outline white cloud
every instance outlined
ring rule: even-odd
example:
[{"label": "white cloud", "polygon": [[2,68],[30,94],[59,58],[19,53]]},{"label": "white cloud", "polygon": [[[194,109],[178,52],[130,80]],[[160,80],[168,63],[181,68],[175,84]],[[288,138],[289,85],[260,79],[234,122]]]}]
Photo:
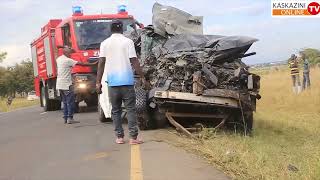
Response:
[{"label": "white cloud", "polygon": [[12,44],[10,45],[0,46],[1,53],[2,52],[7,52],[8,54],[6,58],[1,65],[7,66],[11,66],[17,63],[19,63],[23,60],[30,58],[30,47],[28,44],[18,45]]},{"label": "white cloud", "polygon": [[265,5],[261,3],[251,3],[249,4],[241,5],[238,7],[232,7],[230,10],[231,13],[235,13],[251,15],[258,15],[263,13],[266,9]]},{"label": "white cloud", "polygon": [[1,11],[14,13],[18,13],[24,10],[28,7],[32,5],[35,1],[33,0],[6,0],[0,3],[0,7]]}]

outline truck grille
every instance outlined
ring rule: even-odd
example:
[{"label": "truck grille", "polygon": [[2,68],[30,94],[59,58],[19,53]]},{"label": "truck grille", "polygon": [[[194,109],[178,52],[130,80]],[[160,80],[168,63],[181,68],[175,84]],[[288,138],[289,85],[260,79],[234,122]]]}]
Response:
[{"label": "truck grille", "polygon": [[[89,63],[93,63],[98,61],[99,59],[99,57],[90,57],[88,60]],[[97,73],[97,65],[93,66],[91,66],[91,69],[93,73]]]}]

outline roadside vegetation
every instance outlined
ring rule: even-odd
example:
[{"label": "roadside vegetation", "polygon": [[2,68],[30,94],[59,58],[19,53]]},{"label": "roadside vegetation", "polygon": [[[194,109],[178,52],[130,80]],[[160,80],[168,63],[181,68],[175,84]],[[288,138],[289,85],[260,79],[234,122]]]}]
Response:
[{"label": "roadside vegetation", "polygon": [[[28,59],[21,62],[21,63],[6,67],[1,66],[1,63],[6,60],[7,53],[0,51],[0,112],[6,112],[14,110],[20,108],[33,105],[38,104],[38,100],[34,101],[27,101],[26,97],[28,93],[34,89],[33,84],[33,71],[32,62]],[[7,106],[7,100],[9,96],[14,98],[12,104],[9,106]]]},{"label": "roadside vegetation", "polygon": [[320,77],[320,68],[315,68],[311,70],[311,88],[298,95],[293,94],[291,86],[291,79],[289,70],[283,67],[263,71],[261,75],[261,92],[262,98],[258,103],[257,111],[254,116],[254,130],[253,137],[245,137],[233,132],[220,131],[216,132],[208,130],[202,133],[204,138],[197,140],[189,140],[184,137],[166,134],[164,139],[176,145],[184,147],[186,150],[194,152],[208,160],[211,163],[235,179],[295,179],[299,180],[304,179],[319,179],[320,175]]},{"label": "roadside vegetation", "polygon": [[7,112],[15,110],[21,108],[35,105],[39,104],[39,100],[29,101],[25,98],[17,98],[13,99],[12,104],[9,106],[7,106],[7,99],[5,98],[0,98],[0,112]]},{"label": "roadside vegetation", "polygon": [[29,60],[25,60],[20,63],[13,66],[8,67],[4,67],[0,66],[0,97],[6,97],[10,96],[15,97],[16,95],[25,96],[26,94],[34,89],[33,84],[33,71],[32,62]]}]

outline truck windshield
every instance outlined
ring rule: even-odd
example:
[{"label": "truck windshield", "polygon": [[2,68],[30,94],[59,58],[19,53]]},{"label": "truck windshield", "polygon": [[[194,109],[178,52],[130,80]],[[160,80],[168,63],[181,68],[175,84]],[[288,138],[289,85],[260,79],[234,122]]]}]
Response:
[{"label": "truck windshield", "polygon": [[[92,20],[79,20],[75,21],[75,32],[79,49],[82,50],[95,49],[99,49],[100,45],[100,43],[106,39],[111,36],[111,24],[112,20],[110,19],[94,19]],[[134,20],[130,19],[118,19],[123,22],[124,31],[132,30],[134,26]]]}]

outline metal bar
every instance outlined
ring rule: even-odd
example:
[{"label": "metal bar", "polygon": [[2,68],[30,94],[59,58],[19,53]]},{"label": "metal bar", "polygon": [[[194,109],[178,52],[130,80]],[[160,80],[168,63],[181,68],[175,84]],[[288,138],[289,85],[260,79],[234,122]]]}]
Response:
[{"label": "metal bar", "polygon": [[207,118],[224,118],[227,116],[225,115],[219,115],[207,114],[203,114],[187,113],[171,113],[170,112],[171,116],[176,117],[192,117]]},{"label": "metal bar", "polygon": [[175,101],[165,100],[163,104],[166,103],[177,104],[186,105],[190,105],[205,106],[220,107],[226,107],[234,109],[236,109],[238,108],[226,105],[214,104],[204,103],[198,102],[182,101],[184,102]]},{"label": "metal bar", "polygon": [[219,124],[213,129],[218,129],[224,125],[226,121],[229,117],[230,116],[226,116],[225,119],[224,117],[220,124]]},{"label": "metal bar", "polygon": [[177,122],[176,122],[172,116],[172,113],[167,112],[166,114],[165,114],[170,123],[178,129],[176,130],[179,130],[189,137],[193,137],[193,136],[190,132]]}]

